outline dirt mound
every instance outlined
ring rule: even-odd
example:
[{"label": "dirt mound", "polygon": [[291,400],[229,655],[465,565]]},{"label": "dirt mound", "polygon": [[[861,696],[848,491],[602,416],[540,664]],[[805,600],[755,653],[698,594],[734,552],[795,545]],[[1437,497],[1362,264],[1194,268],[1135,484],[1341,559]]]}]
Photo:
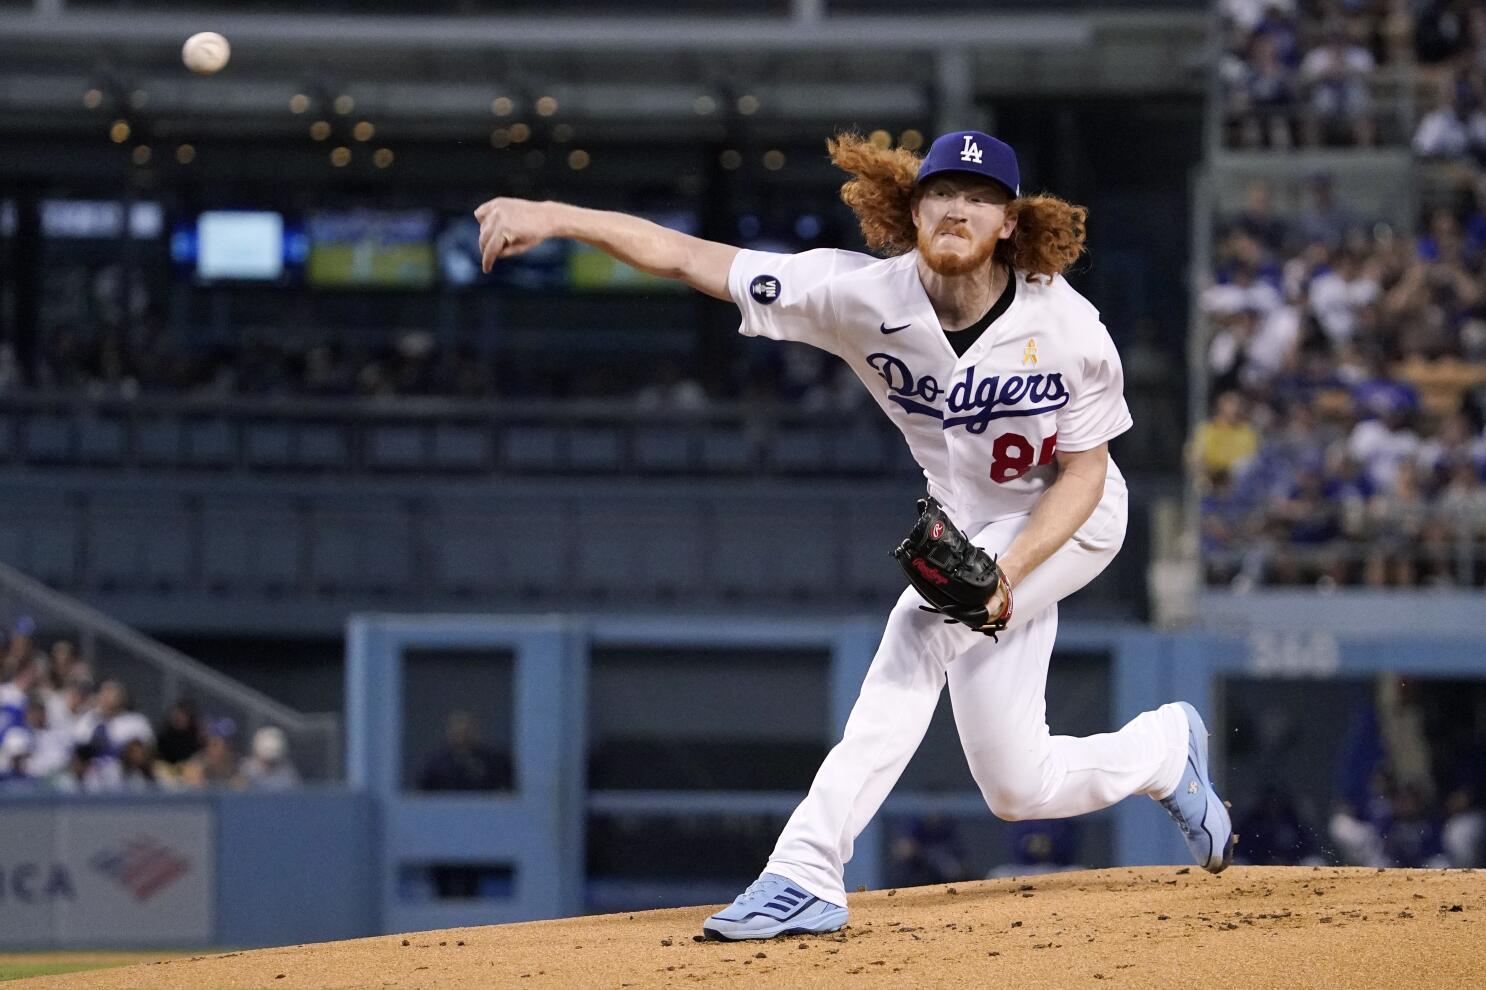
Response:
[{"label": "dirt mound", "polygon": [[123,988],[406,988],[795,987],[1014,987],[1029,990],[1076,987],[1342,988],[1482,988],[1486,979],[1486,874],[1470,871],[1385,871],[1321,868],[1234,868],[1215,878],[1194,868],[1158,867],[1073,873],[855,894],[849,927],[835,935],[790,938],[764,943],[696,942],[705,907],[441,931],[169,960],[117,969],[19,981],[16,989],[119,990]]}]

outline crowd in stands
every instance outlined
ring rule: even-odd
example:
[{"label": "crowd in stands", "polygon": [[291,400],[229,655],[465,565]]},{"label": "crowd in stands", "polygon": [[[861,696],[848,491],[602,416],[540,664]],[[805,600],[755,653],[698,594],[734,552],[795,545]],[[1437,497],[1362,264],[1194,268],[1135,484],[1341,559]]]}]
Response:
[{"label": "crowd in stands", "polygon": [[[625,399],[650,409],[699,410],[715,403],[763,398],[806,402],[818,406],[860,405],[868,399],[853,377],[822,353],[806,347],[749,348],[721,380],[714,374],[704,386],[698,361],[683,354],[624,354],[587,362],[528,362],[470,345],[442,346],[429,331],[411,330],[353,348],[337,337],[306,341],[266,334],[237,346],[198,349],[171,342],[134,339],[122,328],[97,324],[50,331],[24,375],[12,344],[0,341],[0,394],[37,390],[126,399],[153,396],[217,399],[348,399],[383,400],[401,397],[430,397],[473,400],[504,399],[570,400]],[[670,335],[656,332],[657,348]]]},{"label": "crowd in stands", "polygon": [[[1421,117],[1412,138],[1419,155],[1432,158],[1478,158],[1486,148],[1486,8],[1477,0],[1221,0],[1226,46],[1220,66],[1226,144],[1233,147],[1362,146],[1408,139],[1408,134],[1391,132],[1417,110]],[[1416,107],[1417,89],[1422,91],[1425,105]]]},{"label": "crowd in stands", "polygon": [[1486,163],[1486,8],[1477,3],[1434,3],[1428,5],[1427,16],[1420,22],[1418,82],[1421,95],[1420,118],[1412,138],[1413,149],[1419,158],[1478,166]]},{"label": "crowd in stands", "polygon": [[10,631],[0,662],[0,792],[130,793],[222,787],[270,791],[296,788],[301,780],[291,758],[285,733],[276,726],[263,726],[253,734],[247,755],[241,754],[238,728],[232,718],[204,715],[189,698],[175,701],[157,725],[133,708],[127,687],[115,678],[97,682],[91,665],[79,656],[73,641],[59,637],[43,652],[34,641],[35,624],[28,617],[19,618]]},{"label": "crowd in stands", "polygon": [[484,399],[497,394],[497,362],[467,347],[440,351],[431,333],[410,330],[385,343],[354,350],[337,341],[248,340],[236,347],[192,348],[171,340],[136,339],[123,329],[96,323],[91,329],[65,328],[48,335],[41,352],[34,357],[29,383],[23,385],[20,373],[6,375],[2,369],[15,365],[15,357],[0,352],[0,386],[25,387],[125,398],[143,395],[218,397],[383,398],[396,395],[432,395]]},{"label": "crowd in stands", "polygon": [[1373,145],[1386,118],[1376,105],[1372,89],[1379,67],[1401,64],[1413,59],[1416,40],[1415,12],[1408,0],[1220,0],[1226,28],[1226,47],[1220,66],[1227,143],[1234,146],[1287,148],[1296,146]]},{"label": "crowd in stands", "polygon": [[1245,209],[1224,223],[1216,253],[1214,279],[1200,300],[1212,327],[1207,358],[1212,411],[1191,440],[1191,461],[1201,494],[1202,546],[1210,583],[1479,584],[1486,580],[1486,302],[1480,275],[1486,240],[1486,187],[1464,194],[1457,208],[1433,208],[1416,236],[1362,220],[1334,201],[1326,175],[1309,179],[1306,207],[1290,221],[1273,207],[1273,190],[1263,181],[1251,186]]}]

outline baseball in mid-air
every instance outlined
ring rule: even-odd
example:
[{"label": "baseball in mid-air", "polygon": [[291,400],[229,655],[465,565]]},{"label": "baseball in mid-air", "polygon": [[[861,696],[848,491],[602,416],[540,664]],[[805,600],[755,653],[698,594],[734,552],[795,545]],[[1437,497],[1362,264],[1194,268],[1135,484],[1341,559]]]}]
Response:
[{"label": "baseball in mid-air", "polygon": [[182,49],[182,58],[185,65],[194,72],[205,75],[213,74],[224,68],[230,57],[230,45],[224,36],[215,32],[200,32],[187,39]]}]

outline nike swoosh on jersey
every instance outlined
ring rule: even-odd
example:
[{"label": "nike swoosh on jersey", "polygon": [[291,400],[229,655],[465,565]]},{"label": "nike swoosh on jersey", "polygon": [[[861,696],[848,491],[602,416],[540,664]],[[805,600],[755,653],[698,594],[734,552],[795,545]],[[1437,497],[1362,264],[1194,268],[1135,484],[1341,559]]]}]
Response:
[{"label": "nike swoosh on jersey", "polygon": [[912,325],[911,323],[893,327],[889,327],[883,322],[880,326],[880,332],[884,334],[891,334],[906,329]]}]

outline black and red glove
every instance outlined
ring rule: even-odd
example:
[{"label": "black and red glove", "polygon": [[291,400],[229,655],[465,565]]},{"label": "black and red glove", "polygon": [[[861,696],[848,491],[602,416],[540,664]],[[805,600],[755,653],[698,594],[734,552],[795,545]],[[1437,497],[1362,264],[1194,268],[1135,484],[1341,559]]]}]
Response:
[{"label": "black and red glove", "polygon": [[[907,537],[893,552],[911,584],[929,605],[920,607],[936,612],[992,637],[1006,628],[1012,613],[1011,588],[995,559],[974,544],[954,525],[935,498],[918,499],[919,517]],[[991,615],[987,606],[999,588],[1004,601],[998,615]]]}]

